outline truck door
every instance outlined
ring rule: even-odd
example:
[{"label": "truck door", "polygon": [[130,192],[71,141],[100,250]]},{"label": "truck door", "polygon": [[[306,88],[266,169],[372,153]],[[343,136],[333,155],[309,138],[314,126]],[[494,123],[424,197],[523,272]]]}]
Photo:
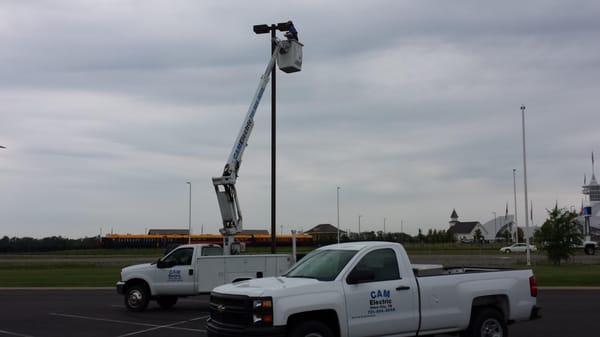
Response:
[{"label": "truck door", "polygon": [[414,334],[418,325],[418,292],[412,280],[413,275],[400,275],[397,256],[394,250],[390,248],[385,248],[372,251],[365,255],[353,269],[371,275],[372,279],[355,284],[347,278],[352,272],[347,275],[343,283],[346,300],[346,305],[348,320],[348,329],[350,337],[359,336],[370,336]]},{"label": "truck door", "polygon": [[176,249],[162,259],[161,268],[158,268],[155,279],[155,288],[157,293],[163,295],[188,295],[194,293],[194,267],[193,262],[194,248],[190,247]]}]

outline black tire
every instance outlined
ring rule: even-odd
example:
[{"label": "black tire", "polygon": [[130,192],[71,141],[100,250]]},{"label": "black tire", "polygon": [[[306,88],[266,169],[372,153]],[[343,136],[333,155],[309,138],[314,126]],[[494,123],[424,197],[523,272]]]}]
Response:
[{"label": "black tire", "polygon": [[129,311],[136,312],[141,312],[145,310],[148,304],[150,297],[149,292],[147,288],[144,284],[135,284],[126,288],[124,296],[124,302],[126,307]]},{"label": "black tire", "polygon": [[508,337],[508,331],[506,321],[503,314],[495,308],[482,308],[480,309],[475,309],[471,316],[471,321],[467,330],[461,333],[461,336],[474,337]]},{"label": "black tire", "polygon": [[330,328],[325,324],[319,321],[314,321],[310,321],[300,322],[292,327],[289,337],[334,337],[334,335]]},{"label": "black tire", "polygon": [[587,256],[588,255],[595,255],[595,247],[591,245],[589,245],[584,248],[584,251]]},{"label": "black tire", "polygon": [[177,302],[179,297],[175,296],[159,296],[156,300],[161,309],[169,309],[173,307]]}]

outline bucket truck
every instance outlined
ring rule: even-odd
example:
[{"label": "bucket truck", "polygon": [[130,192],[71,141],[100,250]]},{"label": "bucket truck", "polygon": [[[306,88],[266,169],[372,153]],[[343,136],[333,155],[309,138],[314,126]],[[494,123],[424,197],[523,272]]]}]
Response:
[{"label": "bucket truck", "polygon": [[292,23],[284,23],[287,31],[285,40],[275,39],[276,47],[262,76],[226,164],[222,176],[212,178],[223,221],[223,227],[220,231],[224,237],[223,248],[214,245],[198,244],[181,245],[155,262],[131,266],[122,269],[120,280],[116,283],[117,293],[124,295],[124,303],[128,310],[137,312],[145,310],[150,300],[155,300],[161,308],[169,308],[176,304],[178,298],[208,293],[215,287],[223,284],[257,278],[281,275],[290,268],[295,261],[295,250],[292,255],[280,254],[256,255],[232,255],[240,252],[234,242],[234,236],[242,230],[242,216],[235,186],[244,152],[253,127],[255,114],[269,79],[270,74],[276,63],[282,71],[289,73],[300,71],[302,63],[302,44],[297,41],[297,33]]}]

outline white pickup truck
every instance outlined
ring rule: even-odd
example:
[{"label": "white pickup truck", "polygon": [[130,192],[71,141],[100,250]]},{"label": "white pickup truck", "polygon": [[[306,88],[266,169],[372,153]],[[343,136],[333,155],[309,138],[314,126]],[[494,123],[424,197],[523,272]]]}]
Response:
[{"label": "white pickup truck", "polygon": [[124,295],[125,306],[132,311],[144,311],[150,300],[156,300],[160,307],[169,308],[176,304],[179,297],[191,296],[209,292],[215,287],[226,283],[256,278],[281,275],[290,268],[293,262],[291,255],[223,255],[223,250],[219,245],[199,244],[181,245],[153,263],[149,263],[130,266],[122,269],[120,281],[116,285],[118,293]]},{"label": "white pickup truck", "polygon": [[323,337],[343,336],[418,336],[459,332],[461,336],[484,337],[502,337],[508,335],[507,325],[519,321],[539,318],[539,309],[536,305],[537,285],[531,270],[520,270],[481,268],[444,268],[438,265],[411,265],[405,250],[400,244],[384,242],[357,242],[322,247],[308,254],[283,276],[249,280],[221,286],[212,291],[210,301],[210,317],[207,322],[208,337],[257,336]]}]

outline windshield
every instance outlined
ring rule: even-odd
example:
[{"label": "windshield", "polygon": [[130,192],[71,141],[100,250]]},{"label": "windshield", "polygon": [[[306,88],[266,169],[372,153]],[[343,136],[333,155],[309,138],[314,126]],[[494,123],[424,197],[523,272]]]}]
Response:
[{"label": "windshield", "polygon": [[331,281],[335,279],[340,272],[354,255],[358,252],[354,250],[331,250],[316,250],[306,256],[299,262],[286,274],[284,276],[288,277],[309,278],[314,278],[323,281]]}]

